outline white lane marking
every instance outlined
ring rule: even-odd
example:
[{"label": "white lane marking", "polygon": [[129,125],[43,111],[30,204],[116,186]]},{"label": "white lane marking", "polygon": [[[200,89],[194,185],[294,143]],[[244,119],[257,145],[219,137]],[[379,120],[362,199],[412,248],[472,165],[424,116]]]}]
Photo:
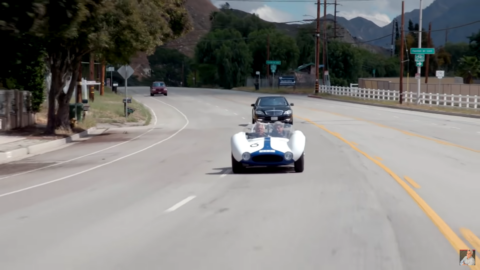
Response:
[{"label": "white lane marking", "polygon": [[166,212],[172,212],[176,210],[187,203],[195,198],[197,196],[190,196],[185,199],[174,205],[165,211]]},{"label": "white lane marking", "polygon": [[229,169],[225,169],[224,171],[223,169],[223,174],[219,177],[222,178],[224,177],[227,176],[227,174],[231,171]]},{"label": "white lane marking", "polygon": [[239,115],[237,113],[233,113],[235,115]]},{"label": "white lane marking", "polygon": [[33,189],[44,186],[58,182],[71,178],[75,176],[83,174],[116,162],[145,151],[162,143],[169,140],[185,129],[189,125],[189,121],[186,115],[184,114],[174,106],[159,100],[153,99],[164,104],[173,108],[183,116],[186,121],[185,125],[175,133],[168,137],[149,146],[137,151],[116,159],[111,161],[91,168],[83,171],[60,178],[25,188],[2,194],[0,194],[0,198],[19,193],[25,191]]},{"label": "white lane marking", "polygon": [[455,129],[459,129],[461,128],[451,126],[447,126],[448,128]]},{"label": "white lane marking", "polygon": [[476,133],[479,134],[480,134],[480,130],[479,132]]},{"label": "white lane marking", "polygon": [[245,119],[245,117],[242,117],[242,119]]},{"label": "white lane marking", "polygon": [[[156,126],[158,119],[154,111],[147,105],[143,104],[145,106],[149,109],[150,109],[153,114],[154,118],[154,123],[152,128],[141,134],[131,139],[121,143],[102,149],[85,155],[81,156],[68,160],[60,162],[50,165],[35,169],[15,174],[4,176],[6,177],[0,177],[0,180],[2,180],[22,175],[38,171],[52,167],[67,163],[84,158],[89,156],[94,155],[107,150],[117,147],[135,140],[154,130],[155,125]],[[8,158],[8,153],[7,156]]]}]

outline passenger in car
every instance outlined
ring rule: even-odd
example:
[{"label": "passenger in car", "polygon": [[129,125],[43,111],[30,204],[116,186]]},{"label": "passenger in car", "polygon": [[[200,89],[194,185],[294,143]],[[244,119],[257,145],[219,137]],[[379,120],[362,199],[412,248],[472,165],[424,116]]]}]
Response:
[{"label": "passenger in car", "polygon": [[274,129],[271,135],[273,137],[281,137],[285,138],[287,135],[285,131],[284,130],[284,124],[280,122],[275,122],[273,126],[274,126]]}]

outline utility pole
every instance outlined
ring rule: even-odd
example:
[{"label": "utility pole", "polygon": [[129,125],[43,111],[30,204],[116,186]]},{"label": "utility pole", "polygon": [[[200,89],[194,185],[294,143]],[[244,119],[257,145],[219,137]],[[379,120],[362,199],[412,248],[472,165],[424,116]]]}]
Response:
[{"label": "utility pole", "polygon": [[448,41],[448,33],[449,29],[447,28],[449,27],[447,24],[447,27],[445,35],[445,47]]},{"label": "utility pole", "polygon": [[[418,48],[422,48],[422,12],[422,0],[420,0],[420,10],[419,8],[420,16],[419,24],[418,37]],[[417,80],[417,104],[420,104],[420,100],[421,84],[421,68],[419,65],[417,68],[417,73],[419,77]]]},{"label": "utility pole", "polygon": [[323,84],[326,85],[326,82],[325,71],[327,71],[326,64],[326,36],[327,38],[326,29],[326,24],[327,6],[327,0],[324,0],[324,12],[323,23],[324,29],[323,52]]},{"label": "utility pole", "polygon": [[337,13],[336,8],[337,10],[337,0],[335,0],[334,11],[334,39],[336,39],[337,35],[337,21],[336,17]]},{"label": "utility pole", "polygon": [[[267,35],[267,61],[269,61],[269,35]],[[267,80],[270,87],[270,77],[269,66],[267,63]]]},{"label": "utility pole", "polygon": [[182,60],[182,72],[181,83],[181,87],[184,87],[184,63]]},{"label": "utility pole", "polygon": [[[425,83],[427,84],[428,83],[429,69],[429,60],[430,56],[428,53],[426,56],[425,79]],[[427,42],[429,49],[431,46],[431,21],[429,24],[429,29]]]},{"label": "utility pole", "polygon": [[395,48],[394,44],[395,28],[395,21],[396,20],[392,21],[392,31],[391,46],[391,57],[395,56],[394,55]]},{"label": "utility pole", "polygon": [[[89,79],[90,81],[94,81],[94,54],[92,53],[90,53],[89,68]],[[94,85],[90,86],[89,92],[90,100],[93,101],[94,101]]]},{"label": "utility pole", "polygon": [[320,0],[317,0],[317,19],[316,36],[316,40],[315,59],[315,74],[316,78],[315,83],[315,93],[319,93],[319,54],[320,50],[319,46],[320,30]]},{"label": "utility pole", "polygon": [[100,84],[101,82],[100,89],[100,95],[103,96],[104,94],[105,79],[106,67],[105,58],[102,57],[101,72],[101,77]]},{"label": "utility pole", "polygon": [[402,104],[403,100],[403,83],[404,63],[404,17],[404,1],[402,1],[402,7],[401,26],[401,32],[400,59],[400,86],[400,90],[399,103]]},{"label": "utility pole", "polygon": [[82,99],[82,64],[81,61],[79,67],[77,71],[78,72],[77,85],[76,99],[76,103],[81,103]]}]

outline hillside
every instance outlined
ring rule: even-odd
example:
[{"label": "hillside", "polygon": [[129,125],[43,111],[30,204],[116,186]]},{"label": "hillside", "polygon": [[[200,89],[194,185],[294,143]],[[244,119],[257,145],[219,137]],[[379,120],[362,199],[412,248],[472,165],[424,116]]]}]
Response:
[{"label": "hillside", "polygon": [[[166,47],[176,49],[188,56],[193,58],[195,45],[200,39],[203,36],[210,30],[210,14],[214,11],[218,10],[211,2],[210,0],[186,0],[185,6],[188,12],[191,22],[193,22],[193,30],[180,38],[165,44]],[[148,73],[149,67],[147,56],[143,53],[140,53],[131,60],[131,65],[135,70],[135,76],[142,78]]]},{"label": "hillside", "polygon": [[[478,13],[479,0],[435,0],[430,6],[424,7],[422,17],[423,15],[422,24],[423,28],[428,32],[428,24],[432,22],[432,30],[439,29],[461,25],[475,21],[480,20]],[[380,27],[368,20],[363,18],[356,18],[349,20],[341,17],[337,17],[337,21],[349,31],[352,35],[364,40],[372,40],[392,33],[392,23],[382,27]],[[467,36],[480,30],[480,23],[478,23],[460,28],[448,30],[448,41],[456,43],[461,42],[468,42]],[[436,46],[445,45],[446,31],[436,31],[432,33],[433,42]],[[410,19],[414,24],[419,22],[419,9],[405,13],[405,28],[406,30]],[[388,37],[380,40],[371,42],[371,44],[384,47],[388,46],[391,42]],[[401,14],[395,18],[401,24]],[[399,11],[401,11],[401,3],[398,4]]]}]

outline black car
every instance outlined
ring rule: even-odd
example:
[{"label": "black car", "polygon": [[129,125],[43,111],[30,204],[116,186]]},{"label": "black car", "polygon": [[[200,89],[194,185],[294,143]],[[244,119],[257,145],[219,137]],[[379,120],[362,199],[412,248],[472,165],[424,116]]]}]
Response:
[{"label": "black car", "polygon": [[289,104],[285,97],[281,96],[266,96],[264,97],[259,97],[255,103],[250,105],[253,107],[252,112],[252,123],[258,122],[274,122],[279,121],[285,123],[293,124],[293,111],[290,107],[295,105],[293,103]]}]

